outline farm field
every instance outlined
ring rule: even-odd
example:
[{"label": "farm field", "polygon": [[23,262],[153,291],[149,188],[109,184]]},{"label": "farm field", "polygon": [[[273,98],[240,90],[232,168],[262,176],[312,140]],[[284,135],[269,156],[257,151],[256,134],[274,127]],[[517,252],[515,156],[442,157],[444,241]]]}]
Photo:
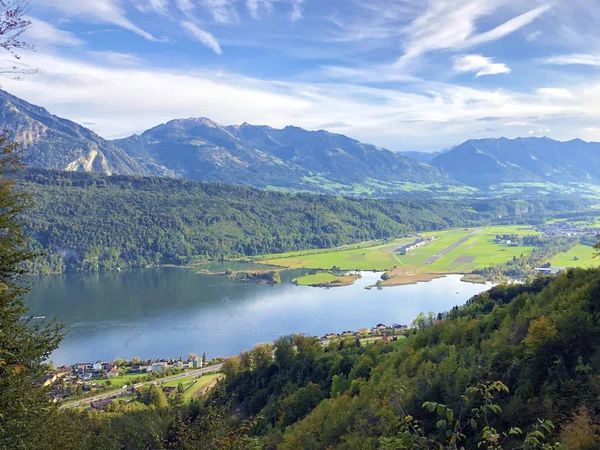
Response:
[{"label": "farm field", "polygon": [[[371,270],[386,271],[395,268],[409,268],[413,270],[434,273],[468,273],[476,269],[503,263],[515,257],[530,254],[534,247],[512,247],[494,242],[496,235],[514,234],[525,235],[538,234],[527,226],[497,226],[493,227],[462,229],[423,233],[423,237],[437,237],[425,246],[410,251],[406,254],[401,254],[395,250],[405,245],[414,242],[417,238],[399,239],[389,243],[365,244],[360,248],[356,247],[346,250],[319,252],[312,251],[306,254],[296,254],[285,257],[263,260],[266,263],[295,269],[299,268],[327,270],[335,266],[342,270]],[[463,240],[465,240],[447,253],[439,256],[443,251]]]},{"label": "farm field", "polygon": [[[578,245],[566,253],[562,253],[554,257],[551,261],[552,267],[582,267],[584,268],[600,266],[600,259],[594,259],[593,255],[595,251],[592,246],[583,245]],[[578,257],[578,261],[574,259]]]},{"label": "farm field", "polygon": [[349,250],[319,252],[315,251],[307,254],[297,254],[287,257],[281,257],[274,259],[265,259],[263,263],[286,267],[292,269],[302,268],[311,269],[330,269],[335,266],[343,270],[351,271],[354,270],[377,270],[382,271],[390,269],[399,263],[398,260],[390,249],[401,246],[403,242],[408,243],[412,240],[397,240],[392,243],[366,246],[360,248],[356,247]]}]

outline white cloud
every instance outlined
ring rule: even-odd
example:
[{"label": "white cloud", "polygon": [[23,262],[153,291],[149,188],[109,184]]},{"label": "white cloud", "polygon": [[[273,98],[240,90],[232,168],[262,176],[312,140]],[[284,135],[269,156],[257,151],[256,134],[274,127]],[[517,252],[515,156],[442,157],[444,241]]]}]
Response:
[{"label": "white cloud", "polygon": [[409,24],[404,30],[407,38],[405,45],[405,58],[410,58],[434,50],[467,48],[487,42],[500,39],[522,28],[550,9],[549,5],[541,6],[511,19],[487,32],[476,34],[476,23],[480,18],[491,15],[507,2],[500,0],[448,0],[446,1],[430,1],[426,10]]},{"label": "white cloud", "polygon": [[[121,137],[138,132],[174,118],[205,116],[224,124],[248,122],[281,127],[292,124],[310,129],[318,128],[327,123],[337,123],[336,131],[364,141],[394,149],[437,149],[460,143],[468,138],[489,136],[492,131],[482,130],[478,119],[492,117],[497,118],[493,133],[514,137],[531,130],[540,134],[551,128],[553,138],[574,138],[573,132],[600,122],[600,81],[590,81],[569,87],[574,100],[543,96],[534,90],[530,92],[512,92],[501,89],[474,89],[462,86],[416,80],[405,87],[376,88],[349,84],[270,81],[244,77],[221,71],[202,70],[181,72],[172,67],[116,67],[98,62],[93,64],[38,53],[27,56],[27,63],[44,71],[19,83],[8,79],[3,84],[8,91],[31,102],[46,107],[54,113],[78,122],[90,122],[93,130],[106,137]],[[525,127],[503,125],[511,122],[536,122]]]},{"label": "white cloud", "polygon": [[293,0],[292,5],[292,11],[290,19],[292,22],[296,22],[301,20],[304,16],[304,7],[303,9],[304,0]]},{"label": "white cloud", "polygon": [[213,50],[216,54],[220,55],[223,53],[218,41],[212,34],[201,29],[196,25],[191,22],[183,21],[179,24],[185,29],[195,38],[207,47]]},{"label": "white cloud", "polygon": [[562,88],[537,88],[537,93],[546,98],[561,99],[565,99],[570,100],[574,98],[574,95],[569,90]]},{"label": "white cloud", "polygon": [[548,4],[549,5],[543,5],[528,12],[514,18],[487,32],[479,34],[467,40],[464,44],[466,46],[472,46],[491,41],[497,40],[511,34],[527,25],[552,8],[552,5]]},{"label": "white cloud", "polygon": [[542,61],[547,64],[560,65],[584,65],[595,66],[600,67],[600,55],[588,54],[569,54],[565,55],[558,55],[547,58]]},{"label": "white cloud", "polygon": [[246,0],[246,6],[250,14],[254,19],[258,19],[261,17],[261,13],[268,14],[273,11],[273,4],[272,0]]},{"label": "white cloud", "polygon": [[134,6],[140,11],[145,13],[152,12],[163,15],[168,15],[168,0],[138,0],[134,2]]},{"label": "white cloud", "polygon": [[192,11],[195,7],[191,0],[176,0],[177,7],[183,12],[187,14],[188,13]]},{"label": "white cloud", "polygon": [[503,74],[510,73],[512,70],[502,63],[494,63],[492,58],[485,57],[478,54],[473,54],[467,55],[455,59],[454,69],[460,72],[476,72],[476,77],[487,75]]},{"label": "white cloud", "polygon": [[53,11],[59,11],[68,16],[84,18],[101,23],[107,23],[119,26],[135,33],[149,40],[156,40],[151,34],[145,31],[133,23],[127,18],[123,9],[116,0],[33,0],[33,2],[39,6],[44,7]]},{"label": "white cloud", "polygon": [[26,17],[26,19],[31,21],[32,25],[24,34],[25,38],[37,44],[48,45],[81,46],[84,42],[71,33],[57,28],[47,22],[31,17]]},{"label": "white cloud", "polygon": [[136,66],[144,62],[144,60],[134,55],[124,53],[109,51],[93,51],[88,53],[93,56],[101,59],[113,65],[118,66]]},{"label": "white cloud", "polygon": [[600,127],[587,127],[583,129],[584,132],[589,133],[600,133]]},{"label": "white cloud", "polygon": [[200,2],[211,14],[215,22],[223,24],[239,23],[239,18],[235,6],[235,0],[200,0]]}]

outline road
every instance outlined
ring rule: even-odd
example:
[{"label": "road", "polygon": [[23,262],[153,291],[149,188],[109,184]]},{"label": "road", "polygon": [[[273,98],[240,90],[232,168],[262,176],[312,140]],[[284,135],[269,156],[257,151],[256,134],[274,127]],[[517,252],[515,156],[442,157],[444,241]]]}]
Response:
[{"label": "road", "polygon": [[[156,382],[161,383],[200,375],[210,373],[219,372],[224,364],[220,363],[200,369],[184,372],[184,373],[142,383],[142,385],[149,385]],[[97,401],[119,396],[122,392],[122,390],[118,390],[78,400],[74,402],[64,404],[58,408],[62,409],[82,406],[88,404],[93,401]]]},{"label": "road", "polygon": [[482,229],[479,229],[457,241],[437,254],[432,256],[423,263],[425,265],[429,265],[433,263],[468,240],[477,235],[483,231]]}]

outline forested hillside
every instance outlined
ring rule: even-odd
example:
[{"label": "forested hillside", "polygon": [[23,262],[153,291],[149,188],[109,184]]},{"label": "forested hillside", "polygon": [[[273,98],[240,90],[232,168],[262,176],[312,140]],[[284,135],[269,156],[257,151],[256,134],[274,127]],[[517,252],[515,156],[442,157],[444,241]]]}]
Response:
[{"label": "forested hillside", "polygon": [[413,232],[496,222],[508,223],[540,220],[554,213],[584,209],[584,204],[568,201],[548,201],[476,200],[460,202],[428,200],[357,200],[310,194],[288,194],[228,185],[200,183],[184,180],[119,176],[106,177],[100,174],[36,170],[23,173],[19,183],[21,189],[33,194],[36,206],[22,215],[27,234],[32,237],[31,248],[44,254],[31,267],[34,272],[53,273],[66,271],[115,269],[168,263],[177,264],[314,248],[326,248],[356,242],[400,236]]},{"label": "forested hillside", "polygon": [[406,339],[387,343],[363,344],[354,340],[335,341],[325,347],[317,339],[301,336],[282,337],[272,345],[264,343],[225,362],[225,379],[210,396],[185,406],[176,397],[148,402],[147,395],[128,405],[113,406],[103,413],[70,413],[60,416],[66,448],[92,448],[239,449],[459,449],[591,449],[599,446],[600,392],[600,271],[573,269],[555,278],[542,277],[523,284],[501,285],[471,299],[468,304],[446,313],[419,316]]}]

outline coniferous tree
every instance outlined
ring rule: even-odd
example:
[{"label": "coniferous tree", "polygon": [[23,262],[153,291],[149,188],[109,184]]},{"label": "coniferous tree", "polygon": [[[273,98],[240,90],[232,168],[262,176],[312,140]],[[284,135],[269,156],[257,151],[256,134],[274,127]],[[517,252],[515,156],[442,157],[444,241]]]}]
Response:
[{"label": "coniferous tree", "polygon": [[59,326],[52,324],[47,325],[29,317],[22,298],[29,288],[23,279],[23,263],[34,256],[25,250],[26,238],[23,233],[18,217],[19,212],[28,206],[29,198],[24,194],[15,192],[11,176],[20,166],[15,145],[8,142],[8,138],[5,136],[0,139],[1,152],[0,157],[0,394],[0,448],[23,449],[40,447],[44,432],[57,409],[50,402],[41,381],[48,367],[45,363],[50,354],[58,345],[62,337]]}]

